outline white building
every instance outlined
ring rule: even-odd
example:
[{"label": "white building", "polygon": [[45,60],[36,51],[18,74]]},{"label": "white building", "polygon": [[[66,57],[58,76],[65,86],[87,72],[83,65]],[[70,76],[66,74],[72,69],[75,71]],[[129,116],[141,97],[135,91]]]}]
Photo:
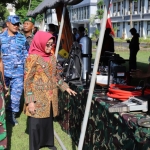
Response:
[{"label": "white building", "polygon": [[[68,8],[69,13],[70,17],[70,21],[73,29],[73,27],[75,27],[84,26],[88,31],[90,37],[92,34],[95,30],[97,26],[96,27],[96,23],[95,25],[91,25],[90,23],[90,19],[91,15],[95,15],[97,10],[97,0],[82,0],[84,1],[76,5],[70,6]],[[53,9],[48,9],[45,14],[45,23],[47,24],[52,23],[57,25],[58,24],[57,21],[57,17],[55,13],[55,10]]]},{"label": "white building", "polygon": [[48,26],[47,25],[51,23],[56,24],[54,25],[58,25],[57,16],[55,10],[56,9],[47,9],[47,11],[45,13],[45,25],[44,30],[48,30]]},{"label": "white building", "polygon": [[12,4],[7,4],[7,9],[10,15],[15,15],[15,6],[14,8]]},{"label": "white building", "polygon": [[[100,20],[98,19],[94,20],[94,24],[90,24],[90,17],[91,19],[93,15],[96,15],[97,9],[97,4],[98,0],[82,0],[84,1],[76,5],[70,6],[68,7],[72,28],[75,27],[79,28],[78,27],[82,25],[88,29],[89,36],[91,37],[96,28],[100,29]],[[127,38],[131,37],[131,35],[129,31],[130,29],[130,9],[129,0],[113,0],[113,3],[110,9],[110,15],[112,23],[114,28],[117,29],[116,33],[116,37],[123,37]],[[145,38],[150,36],[150,0],[137,0],[137,2],[133,2],[132,7],[132,21],[133,27],[135,27],[140,35],[140,36]],[[52,23],[57,24],[57,18],[55,12],[55,10],[47,10],[46,15],[46,23]],[[104,6],[101,6],[102,10]]]},{"label": "white building", "polygon": [[[116,0],[113,4],[111,8],[111,20],[113,24],[113,27],[117,27],[117,31],[116,36],[118,37],[122,37],[124,33],[126,39],[127,38],[130,37],[130,31],[129,33],[130,27],[130,7],[129,0]],[[133,27],[135,27],[140,35],[140,36],[145,38],[149,36],[150,36],[150,0],[138,0],[137,2],[133,2],[132,7],[132,21]]]},{"label": "white building", "polygon": [[78,28],[79,26],[83,26],[88,29],[89,36],[91,36],[97,27],[96,24],[91,25],[90,22],[90,18],[95,15],[96,15],[97,9],[97,0],[84,0],[84,1],[76,5],[69,7],[70,20],[72,25],[72,27],[76,27]]}]

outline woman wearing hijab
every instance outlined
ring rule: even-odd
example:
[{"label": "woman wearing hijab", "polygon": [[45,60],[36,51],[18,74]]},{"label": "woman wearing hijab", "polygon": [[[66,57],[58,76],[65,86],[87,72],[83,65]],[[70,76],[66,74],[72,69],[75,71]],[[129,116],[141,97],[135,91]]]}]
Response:
[{"label": "woman wearing hijab", "polygon": [[54,117],[58,115],[58,86],[62,91],[66,91],[71,95],[75,96],[76,92],[70,89],[68,85],[63,81],[59,75],[59,73],[56,66],[57,65],[56,60],[56,58],[53,53],[54,49],[55,38],[52,34],[40,31],[38,31],[34,37],[31,44],[29,51],[29,54],[26,60],[25,71],[24,81],[25,99],[25,106],[26,104],[25,111],[26,115],[29,116],[29,149],[32,150],[38,150],[43,147],[48,147],[54,150],[56,148],[54,145],[53,117]]}]

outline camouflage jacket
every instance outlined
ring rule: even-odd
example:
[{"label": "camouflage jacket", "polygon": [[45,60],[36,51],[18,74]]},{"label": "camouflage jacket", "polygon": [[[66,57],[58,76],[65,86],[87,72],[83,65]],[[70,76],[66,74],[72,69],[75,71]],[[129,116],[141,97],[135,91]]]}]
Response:
[{"label": "camouflage jacket", "polygon": [[24,66],[25,60],[28,54],[27,48],[28,50],[27,42],[25,36],[20,33],[19,32],[14,35],[16,36],[10,36],[8,35],[8,31],[6,30],[5,32],[0,35],[0,39],[1,43],[0,48],[4,65],[4,75],[8,77],[14,77],[23,76],[24,72]]},{"label": "camouflage jacket", "polygon": [[26,39],[28,43],[28,51],[31,44],[32,40],[34,36],[32,33],[31,35],[26,37]]}]

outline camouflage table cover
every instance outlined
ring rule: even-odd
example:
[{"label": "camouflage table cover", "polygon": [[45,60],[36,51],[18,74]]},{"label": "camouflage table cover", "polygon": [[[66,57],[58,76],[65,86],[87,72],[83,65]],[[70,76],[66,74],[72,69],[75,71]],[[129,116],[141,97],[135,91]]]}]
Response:
[{"label": "camouflage table cover", "polygon": [[[116,102],[102,100],[100,92],[94,91],[93,98],[87,127],[83,149],[86,150],[145,150],[150,149],[150,128],[146,128],[138,126],[137,121],[138,119],[143,118],[148,115],[143,113],[138,112],[132,113],[109,113],[108,108]],[[88,92],[88,90],[79,85],[71,84],[71,88],[78,93],[76,97],[70,96],[66,93],[59,92],[59,111],[60,109],[59,121],[62,128],[65,131],[70,135],[74,142],[78,145],[81,129],[81,127],[85,110],[86,103]]]}]

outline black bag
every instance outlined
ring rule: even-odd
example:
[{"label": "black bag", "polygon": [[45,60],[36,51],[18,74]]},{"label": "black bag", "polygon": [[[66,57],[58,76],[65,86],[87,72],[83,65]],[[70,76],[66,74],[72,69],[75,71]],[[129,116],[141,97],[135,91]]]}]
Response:
[{"label": "black bag", "polygon": [[67,58],[66,62],[63,63],[63,71],[62,75],[65,81],[68,82],[74,80],[81,80],[82,68],[82,60],[81,56],[82,52],[81,47],[78,42],[73,42],[73,44],[70,51],[68,59]]}]

